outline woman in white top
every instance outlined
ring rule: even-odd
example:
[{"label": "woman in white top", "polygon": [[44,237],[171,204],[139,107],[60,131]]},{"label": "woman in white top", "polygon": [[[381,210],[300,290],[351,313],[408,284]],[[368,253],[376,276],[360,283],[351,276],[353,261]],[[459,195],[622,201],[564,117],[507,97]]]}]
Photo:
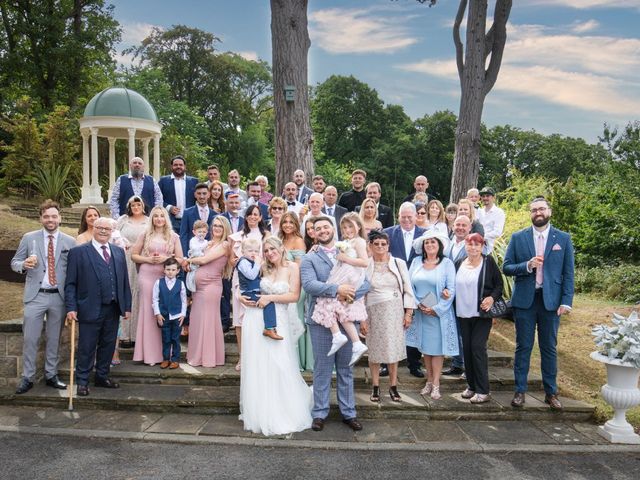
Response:
[{"label": "woman in white top", "polygon": [[482,317],[481,313],[489,311],[495,300],[501,297],[503,288],[502,276],[493,258],[482,254],[484,243],[483,237],[477,233],[472,233],[465,238],[466,258],[456,263],[456,312],[462,337],[465,369],[468,386],[462,394],[463,398],[470,399],[471,403],[484,403],[490,400],[488,369],[487,343],[492,324],[492,318]]},{"label": "woman in white top", "polygon": [[432,229],[448,236],[448,229],[445,217],[445,212],[442,203],[438,200],[432,200],[426,205],[427,217],[425,229],[429,230]]}]

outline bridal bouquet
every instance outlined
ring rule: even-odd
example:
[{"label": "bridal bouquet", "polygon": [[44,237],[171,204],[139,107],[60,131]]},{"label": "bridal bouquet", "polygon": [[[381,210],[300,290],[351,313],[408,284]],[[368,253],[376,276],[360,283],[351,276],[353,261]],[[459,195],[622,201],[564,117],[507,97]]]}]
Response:
[{"label": "bridal bouquet", "polygon": [[612,322],[615,326],[610,326],[602,324],[596,326],[591,330],[599,353],[609,358],[610,360],[617,359],[624,363],[628,363],[640,369],[640,321],[637,311],[634,311],[627,317],[614,313]]}]

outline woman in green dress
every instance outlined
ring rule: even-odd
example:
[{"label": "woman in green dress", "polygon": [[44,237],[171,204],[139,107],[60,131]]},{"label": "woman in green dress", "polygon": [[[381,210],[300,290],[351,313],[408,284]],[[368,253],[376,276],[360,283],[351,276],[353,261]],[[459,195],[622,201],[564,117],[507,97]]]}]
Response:
[{"label": "woman in green dress", "polygon": [[[280,227],[278,235],[282,241],[287,253],[287,260],[294,261],[299,265],[302,257],[307,252],[305,243],[300,232],[300,225],[297,216],[291,212],[286,212],[282,217],[280,221]],[[305,332],[300,338],[298,342],[299,361],[301,370],[312,370],[314,362],[310,338],[308,332],[305,327]],[[297,304],[299,321],[304,325],[304,309],[305,297],[303,289]]]}]

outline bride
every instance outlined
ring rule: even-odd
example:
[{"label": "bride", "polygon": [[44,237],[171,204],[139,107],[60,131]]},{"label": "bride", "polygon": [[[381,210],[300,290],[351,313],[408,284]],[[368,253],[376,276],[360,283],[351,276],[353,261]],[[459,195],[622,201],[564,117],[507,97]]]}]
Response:
[{"label": "bride", "polygon": [[[298,318],[296,303],[300,294],[300,278],[298,264],[286,260],[282,242],[277,237],[269,237],[263,241],[263,275],[261,283],[261,296],[257,302],[252,302],[243,297],[241,301],[247,308],[243,322],[242,337],[243,353],[241,357],[240,417],[244,424],[244,429],[267,435],[277,435],[301,431],[311,427],[312,391],[300,374],[296,344],[303,330]],[[262,335],[264,326],[261,308],[271,302],[276,303],[277,331],[285,339],[279,342]]]}]

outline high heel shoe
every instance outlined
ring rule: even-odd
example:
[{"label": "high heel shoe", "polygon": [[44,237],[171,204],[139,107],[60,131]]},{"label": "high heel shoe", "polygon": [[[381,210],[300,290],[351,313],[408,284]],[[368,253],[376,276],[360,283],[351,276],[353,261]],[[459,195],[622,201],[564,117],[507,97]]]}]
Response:
[{"label": "high heel shoe", "polygon": [[398,392],[397,390],[397,386],[390,386],[389,391],[389,393],[390,397],[393,402],[399,402],[401,401],[401,397]]},{"label": "high heel shoe", "polygon": [[379,403],[380,401],[379,386],[373,386],[372,388],[372,392],[370,397],[370,401],[375,403]]},{"label": "high heel shoe", "polygon": [[441,399],[440,388],[441,387],[437,386],[434,385],[431,393],[431,397],[433,400],[437,400]]},{"label": "high heel shoe", "polygon": [[420,392],[421,395],[428,395],[432,392],[433,386],[432,382],[427,382],[425,386]]}]

